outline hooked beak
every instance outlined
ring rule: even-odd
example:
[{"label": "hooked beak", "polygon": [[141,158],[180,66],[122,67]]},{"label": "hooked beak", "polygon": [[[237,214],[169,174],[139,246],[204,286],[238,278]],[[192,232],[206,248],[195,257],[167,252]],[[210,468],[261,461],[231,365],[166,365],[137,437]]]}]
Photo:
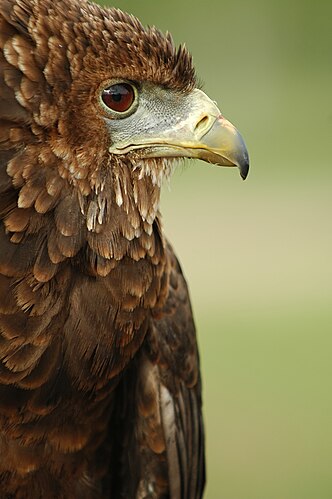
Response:
[{"label": "hooked beak", "polygon": [[114,154],[125,154],[131,151],[141,151],[141,155],[146,158],[157,157],[180,157],[197,158],[207,162],[222,166],[238,166],[242,178],[246,179],[249,169],[249,158],[246,146],[241,135],[233,125],[221,115],[220,111],[214,102],[201,90],[195,89],[187,98],[186,105],[180,106],[175,100],[172,111],[178,117],[174,124],[174,119],[169,123],[165,121],[156,123],[154,127],[150,126],[148,130],[139,132],[131,136],[130,141],[117,141],[110,147],[109,151]]},{"label": "hooked beak", "polygon": [[249,169],[249,159],[247,149],[241,135],[233,125],[221,115],[212,123],[211,126],[198,142],[197,147],[197,156],[192,156],[211,163],[222,166],[238,166],[242,179],[246,179]]}]

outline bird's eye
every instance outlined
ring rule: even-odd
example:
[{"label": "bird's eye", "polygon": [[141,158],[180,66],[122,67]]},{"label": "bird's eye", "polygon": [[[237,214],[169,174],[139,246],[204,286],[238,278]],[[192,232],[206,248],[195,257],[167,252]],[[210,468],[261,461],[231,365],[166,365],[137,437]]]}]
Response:
[{"label": "bird's eye", "polygon": [[117,83],[107,88],[102,91],[101,98],[106,107],[113,111],[117,113],[126,113],[132,106],[135,100],[136,95],[133,86],[128,83]]}]

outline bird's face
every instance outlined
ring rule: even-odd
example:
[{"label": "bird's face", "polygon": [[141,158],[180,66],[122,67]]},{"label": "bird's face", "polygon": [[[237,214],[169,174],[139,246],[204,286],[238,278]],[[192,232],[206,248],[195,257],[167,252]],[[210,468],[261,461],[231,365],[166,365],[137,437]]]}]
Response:
[{"label": "bird's face", "polygon": [[102,115],[111,139],[109,149],[110,154],[120,156],[126,155],[132,158],[133,163],[152,158],[196,158],[223,166],[238,166],[242,177],[246,178],[249,166],[248,155],[243,139],[234,126],[222,116],[216,104],[203,92],[196,88],[187,93],[172,89],[168,89],[150,82],[136,82],[119,79],[109,81],[100,87],[98,97]]}]

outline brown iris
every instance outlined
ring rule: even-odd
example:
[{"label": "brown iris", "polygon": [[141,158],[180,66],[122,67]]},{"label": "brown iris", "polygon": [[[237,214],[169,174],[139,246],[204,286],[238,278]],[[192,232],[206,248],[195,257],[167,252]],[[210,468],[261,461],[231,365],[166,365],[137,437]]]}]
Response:
[{"label": "brown iris", "polygon": [[130,84],[126,83],[117,83],[103,90],[101,97],[103,102],[109,109],[119,113],[123,113],[129,110],[133,103],[135,99],[135,92],[133,88]]}]

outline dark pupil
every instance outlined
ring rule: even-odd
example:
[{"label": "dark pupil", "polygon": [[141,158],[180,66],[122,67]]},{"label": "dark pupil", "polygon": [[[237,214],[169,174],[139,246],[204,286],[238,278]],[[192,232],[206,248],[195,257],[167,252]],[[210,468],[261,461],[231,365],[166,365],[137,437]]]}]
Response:
[{"label": "dark pupil", "polygon": [[116,102],[120,102],[123,96],[123,94],[121,93],[114,93],[116,92],[112,93],[113,100]]}]

